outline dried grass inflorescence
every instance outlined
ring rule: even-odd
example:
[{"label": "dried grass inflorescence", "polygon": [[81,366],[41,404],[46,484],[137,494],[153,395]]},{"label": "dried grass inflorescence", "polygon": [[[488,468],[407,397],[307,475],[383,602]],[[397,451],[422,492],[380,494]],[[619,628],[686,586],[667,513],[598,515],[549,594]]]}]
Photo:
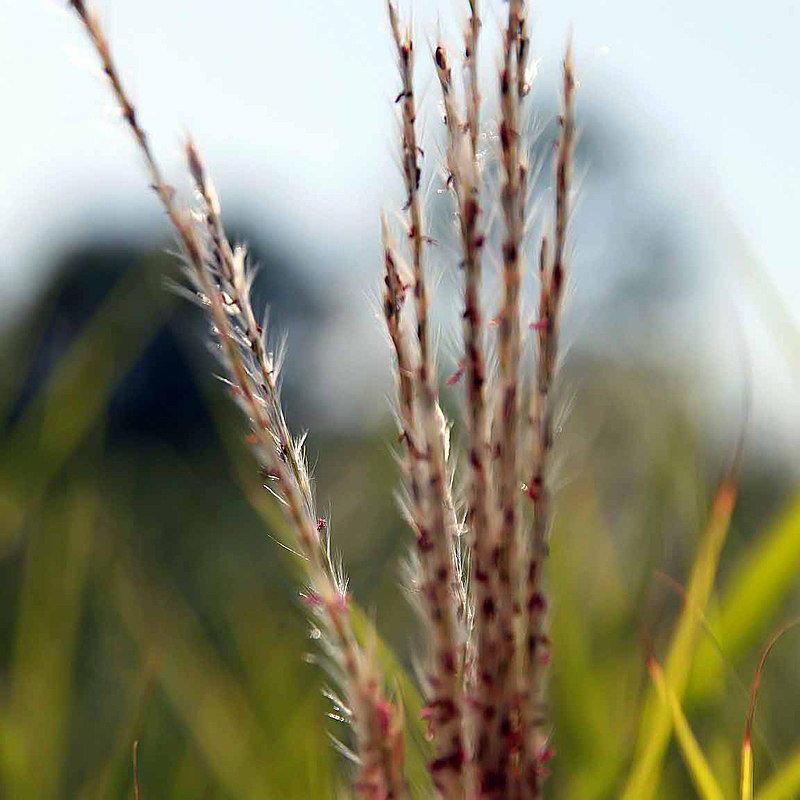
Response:
[{"label": "dried grass inflorescence", "polygon": [[330,662],[344,695],[339,710],[351,718],[359,767],[356,784],[366,798],[400,798],[406,796],[401,718],[395,706],[387,699],[373,653],[358,642],[350,622],[346,579],[332,558],[327,523],[315,513],[312,483],[304,456],[302,439],[296,441],[289,432],[280,401],[279,378],[281,359],[268,348],[266,325],[257,321],[249,296],[254,272],[248,266],[244,247],[230,245],[221,219],[219,200],[195,144],[189,140],[186,146],[187,164],[202,202],[201,212],[194,214],[177,203],[175,191],[166,182],[118,72],[99,21],[81,0],[70,0],[98,54],[124,118],[144,156],[153,187],[163,205],[181,246],[185,276],[193,290],[192,296],[206,312],[231,393],[240,406],[252,429],[248,439],[263,466],[267,489],[273,493],[286,512],[308,585],[303,597],[323,634]]},{"label": "dried grass inflorescence", "polygon": [[[400,89],[396,99],[405,205],[399,218],[405,241],[398,246],[387,216],[383,218],[384,285],[382,311],[393,354],[406,514],[416,538],[413,579],[422,614],[427,650],[422,679],[432,753],[429,768],[436,796],[454,800],[482,798],[540,799],[550,753],[543,685],[549,656],[543,574],[551,514],[548,484],[554,433],[553,387],[558,366],[560,313],[565,287],[571,168],[575,134],[573,107],[574,83],[571,48],[564,59],[561,128],[556,150],[554,232],[538,248],[540,291],[534,331],[536,362],[526,370],[521,307],[530,203],[526,109],[530,39],[524,0],[509,0],[498,75],[499,255],[502,293],[495,337],[489,337],[484,311],[483,274],[492,232],[483,205],[486,192],[480,148],[482,99],[478,81],[481,16],[478,0],[470,0],[463,41],[463,80],[457,80],[445,42],[438,42],[432,55],[444,107],[446,136],[445,165],[456,218],[460,268],[463,275],[462,354],[459,371],[465,377],[466,509],[462,524],[454,499],[448,423],[440,406],[432,331],[428,257],[432,242],[426,229],[421,190],[424,156],[418,139],[414,38],[390,0],[387,11],[398,64]],[[99,22],[83,0],[69,0],[95,47],[119,108],[144,158],[153,187],[177,235],[189,288],[183,290],[206,314],[229,388],[250,427],[248,439],[263,467],[265,485],[285,511],[306,584],[301,595],[320,632],[340,694],[339,709],[352,722],[357,792],[375,800],[407,797],[402,708],[389,698],[372,640],[359,640],[354,631],[346,581],[332,554],[327,520],[318,516],[303,444],[288,428],[280,398],[281,355],[269,347],[266,321],[256,315],[250,298],[254,271],[243,246],[231,244],[223,224],[219,198],[196,145],[189,139],[184,152],[200,207],[182,207],[163,175],[118,72]],[[528,409],[523,409],[524,375],[533,373]],[[490,381],[490,366],[496,357],[497,375]]]}]

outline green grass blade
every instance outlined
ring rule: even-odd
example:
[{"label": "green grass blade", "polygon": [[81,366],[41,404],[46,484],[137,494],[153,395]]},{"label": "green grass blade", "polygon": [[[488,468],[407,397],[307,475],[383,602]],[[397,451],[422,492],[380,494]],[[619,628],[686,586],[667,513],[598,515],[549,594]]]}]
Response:
[{"label": "green grass blade", "polygon": [[[728,476],[721,484],[714,498],[709,520],[702,538],[687,587],[686,598],[672,638],[665,666],[666,680],[680,703],[684,695],[705,612],[711,597],[720,557],[729,527],[736,496],[736,487],[732,477]],[[653,691],[647,701],[641,721],[634,764],[622,795],[623,800],[646,800],[655,797],[673,724],[671,712],[658,699]]]},{"label": "green grass blade", "polygon": [[800,793],[800,748],[793,753],[761,787],[756,794],[756,800],[795,800]]},{"label": "green grass blade", "polygon": [[741,792],[742,800],[752,800],[754,780],[754,764],[752,742],[752,734],[759,691],[768,659],[778,642],[790,631],[800,625],[800,619],[794,619],[784,625],[774,633],[763,650],[750,687],[750,699],[744,729],[741,765]]},{"label": "green grass blade", "polygon": [[676,737],[684,760],[702,800],[724,800],[724,795],[700,747],[682,710],[680,702],[675,693],[668,684],[661,666],[652,658],[647,665],[656,691],[665,710],[669,713],[676,733]]},{"label": "green grass blade", "polygon": [[[767,633],[789,594],[796,588],[798,571],[800,571],[800,494],[793,499],[775,522],[749,547],[733,570],[721,594],[718,613],[712,618],[717,641],[728,659],[736,660],[758,644]],[[724,666],[715,647],[710,642],[702,642],[699,647],[691,685],[691,698],[699,700],[710,697],[724,685],[723,674]]]},{"label": "green grass blade", "polygon": [[[583,484],[574,485],[564,503],[575,510],[568,517],[557,520],[548,562],[552,597],[551,633],[553,654],[550,691],[552,703],[559,707],[557,768],[564,787],[559,783],[559,796],[567,800],[601,800],[610,796],[628,755],[624,716],[614,713],[615,704],[622,700],[620,662],[608,664],[608,657],[600,658],[592,634],[592,621],[584,612],[583,603],[594,605],[600,596],[607,600],[621,583],[616,570],[612,541],[599,508],[595,485],[588,480]],[[604,564],[601,575],[591,562]],[[588,530],[592,532],[591,546],[586,546]]]},{"label": "green grass blade", "polygon": [[754,774],[754,770],[752,744],[748,736],[743,742],[741,760],[741,783],[740,792],[741,800],[753,800]]}]

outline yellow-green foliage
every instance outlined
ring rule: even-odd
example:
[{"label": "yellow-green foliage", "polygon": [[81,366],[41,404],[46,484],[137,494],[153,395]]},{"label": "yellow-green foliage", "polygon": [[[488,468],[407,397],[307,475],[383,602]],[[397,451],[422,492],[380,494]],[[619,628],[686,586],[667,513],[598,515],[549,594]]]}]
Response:
[{"label": "yellow-green foliage", "polygon": [[[2,682],[0,686],[0,795],[17,799],[131,797],[130,748],[140,738],[144,797],[295,798],[346,796],[342,762],[330,747],[327,732],[341,736],[340,723],[325,720],[324,675],[303,657],[311,648],[293,588],[293,558],[260,532],[281,538],[280,518],[254,482],[215,389],[198,380],[228,451],[185,453],[141,442],[118,458],[104,446],[104,410],[117,382],[156,332],[164,306],[146,268],[120,281],[4,435],[2,469]],[[738,552],[729,566],[724,551],[731,494],[717,499],[690,556],[661,564],[659,504],[687,504],[686,498],[667,499],[692,453],[692,436],[686,432],[680,459],[667,454],[639,483],[626,508],[609,508],[605,453],[563,491],[552,551],[553,643],[552,699],[557,751],[549,796],[574,800],[620,797],[735,797],[748,786],[749,767],[738,777],[741,734],[754,656],[789,607],[797,570],[800,512],[797,498],[756,530],[730,530]],[[421,708],[412,677],[405,601],[394,590],[397,555],[404,547],[390,492],[393,467],[382,433],[369,441],[319,442],[321,475],[333,479],[342,516],[337,527],[353,575],[381,561],[370,579],[353,587],[368,609],[388,609],[377,621],[398,655],[374,633],[372,612],[356,611],[358,635],[375,646],[413,724]],[[797,678],[791,671],[766,668],[763,704],[753,731],[756,800],[788,800],[800,792],[798,741],[785,741],[773,721],[796,698]],[[424,728],[409,724],[409,769],[417,797],[428,797]],[[678,616],[668,625],[643,613],[642,597],[654,592],[672,601]],[[24,373],[26,350],[10,337],[5,355]],[[646,677],[646,649],[652,645],[665,670],[654,669],[654,689]],[[662,565],[686,593],[665,589],[651,574]],[[576,433],[592,419],[579,405],[574,412]],[[622,394],[632,398],[631,376],[614,379]],[[18,387],[9,384],[3,407],[12,408]],[[387,487],[384,494],[361,490],[379,480]],[[642,626],[653,636],[651,645],[640,645]],[[793,651],[791,637],[774,659]],[[675,412],[664,408],[660,425]]]}]

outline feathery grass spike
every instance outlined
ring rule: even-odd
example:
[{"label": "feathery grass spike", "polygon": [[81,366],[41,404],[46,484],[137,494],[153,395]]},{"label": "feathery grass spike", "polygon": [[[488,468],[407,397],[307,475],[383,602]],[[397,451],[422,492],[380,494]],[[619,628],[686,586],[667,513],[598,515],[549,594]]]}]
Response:
[{"label": "feathery grass spike", "polygon": [[421,152],[417,138],[417,115],[414,82],[414,41],[410,31],[403,28],[395,4],[388,2],[390,26],[397,54],[401,91],[397,98],[400,109],[403,176],[406,193],[407,233],[410,247],[416,327],[417,360],[414,389],[419,409],[421,439],[425,457],[420,466],[425,475],[420,484],[426,527],[417,531],[417,547],[420,570],[420,591],[429,631],[430,649],[427,674],[427,717],[430,725],[434,751],[431,769],[437,788],[443,798],[463,798],[465,791],[464,765],[466,756],[464,730],[463,658],[465,637],[464,622],[465,613],[459,587],[456,517],[452,499],[446,454],[444,417],[439,407],[429,326],[429,299],[425,273],[425,251],[428,239],[425,233],[420,194]]},{"label": "feathery grass spike", "polygon": [[[467,510],[462,526],[453,497],[448,424],[439,401],[427,269],[429,244],[420,186],[424,156],[418,137],[414,39],[390,0],[387,7],[400,78],[399,109],[406,243],[398,247],[386,218],[382,220],[384,283],[382,311],[393,354],[407,516],[416,536],[416,578],[427,651],[422,715],[428,724],[433,752],[428,771],[437,796],[446,800],[491,799],[539,800],[547,757],[542,676],[547,655],[541,573],[550,511],[544,484],[552,434],[550,392],[557,359],[558,315],[566,270],[565,255],[574,128],[572,106],[574,83],[570,48],[564,60],[564,107],[556,163],[556,210],[551,252],[545,240],[540,251],[541,290],[535,399],[528,415],[533,445],[532,464],[527,460],[521,401],[521,310],[529,178],[523,101],[529,91],[530,38],[525,0],[509,0],[501,50],[499,136],[502,289],[497,331],[498,378],[491,388],[482,296],[483,261],[489,233],[482,207],[481,104],[479,48],[482,24],[479,0],[470,0],[463,41],[463,82],[457,84],[445,42],[438,43],[433,57],[445,108],[448,184],[454,201],[464,282],[461,371],[466,375]],[[337,707],[353,728],[353,743],[342,743],[358,765],[354,786],[365,799],[398,800],[408,797],[402,708],[388,700],[382,669],[388,662],[373,629],[352,613],[345,576],[331,554],[329,522],[318,515],[302,439],[293,438],[280,399],[281,353],[273,350],[251,302],[253,274],[244,246],[232,244],[225,230],[220,199],[198,147],[190,138],[185,145],[186,164],[197,193],[199,209],[184,208],[164,176],[116,66],[99,20],[83,0],[69,0],[96,50],[120,110],[144,160],[150,181],[177,236],[190,295],[205,313],[227,384],[250,429],[247,439],[262,464],[266,488],[278,500],[293,537],[284,543],[295,556],[304,584],[301,596],[320,633],[339,687]],[[534,505],[534,528],[527,538],[521,508],[523,482],[531,474],[527,488]],[[461,552],[462,527],[466,529],[467,557]]]},{"label": "feathery grass spike", "polygon": [[199,231],[190,212],[178,204],[174,191],[166,182],[117,69],[106,38],[95,14],[80,0],[71,0],[71,5],[83,23],[111,85],[114,96],[146,162],[152,184],[177,235],[185,263],[184,273],[202,300],[234,396],[253,429],[253,446],[274,481],[295,535],[310,588],[304,596],[311,611],[328,637],[350,710],[359,765],[356,787],[366,797],[382,796],[400,798],[407,794],[402,766],[402,731],[397,728],[397,711],[385,697],[379,670],[357,641],[349,621],[346,582],[331,558],[325,525],[322,530],[314,513],[310,478],[299,447],[291,438],[277,394],[277,364],[268,357],[263,332],[258,329],[250,301],[251,276],[247,272],[243,251],[230,248],[220,219],[219,202],[196,147],[190,140],[186,149],[188,167],[204,200],[205,232]]}]

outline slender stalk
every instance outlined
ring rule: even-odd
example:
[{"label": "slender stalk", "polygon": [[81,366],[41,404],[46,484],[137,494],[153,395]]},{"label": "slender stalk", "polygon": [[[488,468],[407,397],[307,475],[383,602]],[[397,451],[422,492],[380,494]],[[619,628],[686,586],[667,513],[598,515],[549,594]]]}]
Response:
[{"label": "slender stalk", "polygon": [[132,751],[133,777],[133,788],[134,800],[141,800],[141,798],[138,752],[139,748],[139,743],[136,739],[133,744]]},{"label": "slender stalk", "polygon": [[[477,85],[467,92],[467,117],[472,117],[473,123],[462,124],[457,107],[448,54],[444,44],[440,43],[435,50],[435,64],[442,92],[448,136],[447,159],[449,179],[458,215],[464,285],[463,335],[467,404],[469,495],[467,523],[470,532],[471,562],[470,586],[472,603],[475,609],[472,642],[475,653],[474,675],[469,676],[471,700],[475,713],[473,728],[473,753],[478,791],[485,794],[496,781],[495,771],[502,758],[499,751],[504,747],[500,726],[501,684],[496,680],[502,651],[497,612],[499,588],[491,562],[491,532],[495,526],[491,496],[488,430],[485,390],[486,360],[483,336],[483,316],[480,292],[484,238],[481,223],[479,172],[472,133],[479,117],[479,108],[471,106],[477,97]],[[475,68],[476,39],[465,50],[471,54],[471,69]],[[467,32],[471,36],[476,33],[476,26],[470,25]]]},{"label": "slender stalk", "polygon": [[429,302],[425,281],[424,252],[428,241],[424,231],[419,188],[421,172],[419,160],[421,153],[416,136],[416,106],[413,81],[414,59],[413,39],[408,31],[402,30],[396,7],[390,0],[388,10],[391,29],[397,52],[402,89],[397,99],[401,109],[403,174],[407,196],[406,205],[417,328],[416,339],[419,355],[416,372],[415,391],[419,401],[421,429],[424,437],[426,458],[423,495],[429,527],[418,533],[418,546],[422,576],[422,594],[431,635],[432,651],[428,677],[429,689],[427,712],[435,754],[430,768],[438,791],[443,798],[464,797],[463,664],[464,641],[463,606],[456,585],[458,578],[454,548],[457,534],[445,455],[443,416],[439,407],[428,320]]},{"label": "slender stalk", "polygon": [[278,444],[291,472],[309,516],[314,519],[311,480],[298,443],[294,441],[286,422],[281,403],[278,382],[279,366],[265,345],[264,327],[257,322],[250,299],[251,278],[246,269],[246,253],[243,247],[232,248],[222,222],[218,194],[193,141],[189,139],[186,145],[187,162],[198,192],[203,201],[206,229],[215,268],[229,315],[235,317],[248,343],[254,371],[266,400],[266,408],[277,436]]},{"label": "slender stalk", "polygon": [[477,169],[478,141],[480,130],[480,112],[482,100],[479,82],[479,54],[480,34],[482,26],[479,0],[469,0],[470,13],[465,32],[465,41],[464,45],[465,61],[466,121],[474,163]]},{"label": "slender stalk", "polygon": [[566,248],[570,201],[571,172],[575,130],[574,115],[574,70],[571,42],[563,62],[563,106],[555,169],[556,192],[552,261],[547,238],[543,239],[540,255],[540,299],[535,327],[538,341],[535,384],[532,388],[529,420],[532,442],[527,493],[534,509],[526,575],[525,600],[523,608],[525,639],[523,678],[527,728],[524,752],[525,756],[524,774],[533,797],[539,797],[543,766],[544,740],[543,687],[545,669],[549,660],[549,642],[545,633],[546,603],[542,587],[542,566],[547,553],[547,539],[551,516],[548,480],[550,459],[553,443],[553,420],[552,387],[558,364],[560,316],[566,272]]},{"label": "slender stalk", "polygon": [[423,496],[423,484],[425,476],[425,457],[423,436],[419,429],[418,415],[416,409],[414,381],[415,370],[410,344],[402,323],[402,312],[405,301],[406,288],[399,270],[399,258],[389,230],[388,222],[384,214],[382,221],[382,231],[385,270],[384,281],[383,308],[384,318],[394,354],[399,424],[403,446],[403,463],[408,483],[409,501],[408,515],[418,539],[430,528]]},{"label": "slender stalk", "polygon": [[[417,372],[414,366],[413,348],[402,323],[402,314],[407,288],[400,274],[397,250],[390,233],[385,214],[382,219],[382,230],[385,266],[383,307],[384,317],[394,353],[398,409],[403,455],[404,471],[407,479],[410,504],[407,515],[419,542],[422,533],[431,530],[431,522],[428,513],[428,504],[424,495],[426,472],[427,450],[424,434],[420,429],[416,398],[415,379]],[[463,621],[467,606],[466,594],[460,572],[460,555],[454,546],[452,553],[454,566],[453,591],[457,604],[458,620]],[[457,526],[449,486],[445,502],[448,530],[455,531]]]},{"label": "slender stalk", "polygon": [[518,445],[519,427],[519,371],[521,348],[520,313],[520,291],[526,211],[527,171],[521,136],[521,104],[527,88],[524,78],[525,55],[527,51],[527,20],[523,0],[510,0],[500,76],[500,158],[502,170],[501,203],[504,231],[502,247],[503,281],[502,303],[498,319],[497,343],[499,383],[493,421],[493,447],[496,460],[496,506],[498,520],[493,555],[499,586],[497,611],[501,633],[501,660],[496,678],[502,688],[499,725],[506,737],[495,768],[497,784],[487,796],[507,797],[515,795],[519,757],[518,648],[516,638],[516,625],[519,613],[519,514],[520,490]]}]

